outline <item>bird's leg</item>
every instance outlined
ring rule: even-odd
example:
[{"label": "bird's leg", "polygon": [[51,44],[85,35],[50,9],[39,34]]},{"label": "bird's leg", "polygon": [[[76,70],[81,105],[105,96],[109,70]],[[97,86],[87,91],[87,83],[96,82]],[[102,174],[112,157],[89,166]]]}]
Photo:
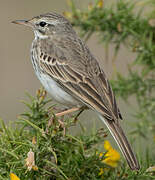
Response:
[{"label": "bird's leg", "polygon": [[68,114],[72,113],[73,112],[77,111],[81,109],[82,108],[78,107],[74,108],[76,107],[69,109],[66,110],[55,114],[56,117],[60,117],[65,115]]},{"label": "bird's leg", "polygon": [[[68,109],[61,112],[55,114],[55,118],[56,117],[62,117],[63,120],[63,116],[71,113],[76,111],[81,110],[81,107],[73,107],[75,108]],[[51,117],[48,122],[48,123],[46,130],[47,134],[48,132],[48,128],[53,124],[54,118],[54,117]],[[63,125],[64,127],[64,122],[63,124],[62,120],[59,119],[58,121],[62,127]],[[82,112],[80,114],[78,113],[79,114],[78,117]]]},{"label": "bird's leg", "polygon": [[77,115],[76,115],[74,119],[74,123],[76,123],[78,119],[78,118],[82,113],[84,110],[89,109],[88,107],[84,106],[83,106],[78,110],[80,110]]},{"label": "bird's leg", "polygon": [[57,117],[60,117],[61,115],[61,121],[59,118],[58,121],[59,123],[62,128],[63,128],[64,132],[64,137],[66,133],[66,128],[64,124],[64,122],[62,122],[65,114],[68,114],[76,111],[80,111],[78,113],[74,118],[74,123],[76,123],[78,119],[78,118],[82,113],[84,110],[89,109],[88,107],[84,106],[83,106],[79,108],[72,108],[64,111],[56,114]]}]

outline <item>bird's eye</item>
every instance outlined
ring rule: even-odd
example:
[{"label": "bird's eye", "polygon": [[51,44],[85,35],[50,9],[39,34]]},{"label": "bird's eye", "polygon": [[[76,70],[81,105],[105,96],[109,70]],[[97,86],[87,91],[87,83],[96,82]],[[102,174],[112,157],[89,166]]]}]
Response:
[{"label": "bird's eye", "polygon": [[47,23],[43,21],[42,20],[39,24],[42,28],[43,26],[44,28]]}]

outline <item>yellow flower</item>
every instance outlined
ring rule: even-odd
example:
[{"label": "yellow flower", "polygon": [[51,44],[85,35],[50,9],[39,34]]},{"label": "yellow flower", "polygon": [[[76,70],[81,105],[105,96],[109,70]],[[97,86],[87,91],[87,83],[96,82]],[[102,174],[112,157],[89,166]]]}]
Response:
[{"label": "yellow flower", "polygon": [[89,2],[88,9],[90,12],[93,8],[93,4],[91,3],[90,4]]},{"label": "yellow flower", "polygon": [[104,142],[104,146],[105,150],[109,151],[112,147],[109,141],[107,140],[105,141]]},{"label": "yellow flower", "polygon": [[103,175],[104,171],[103,168],[100,168],[100,170],[98,174],[99,176]]},{"label": "yellow flower", "polygon": [[15,173],[10,173],[10,180],[19,180],[21,179],[14,174]]},{"label": "yellow flower", "polygon": [[36,142],[36,137],[34,135],[32,139],[32,144],[34,144],[35,146]]},{"label": "yellow flower", "polygon": [[103,153],[100,153],[99,156],[99,158],[102,158],[103,157]]},{"label": "yellow flower", "polygon": [[35,171],[38,171],[38,167],[35,165],[31,168]]},{"label": "yellow flower", "polygon": [[63,13],[63,14],[66,18],[71,19],[73,16],[71,12],[66,11],[64,12]]},{"label": "yellow flower", "polygon": [[99,8],[103,8],[104,0],[99,0],[97,4],[98,9]]},{"label": "yellow flower", "polygon": [[116,150],[112,148],[111,143],[110,145],[109,141],[105,141],[104,143],[104,147],[106,151],[107,149],[107,153],[105,154],[105,158],[102,162],[112,167],[117,167],[118,163],[118,162],[120,159],[120,155]]}]

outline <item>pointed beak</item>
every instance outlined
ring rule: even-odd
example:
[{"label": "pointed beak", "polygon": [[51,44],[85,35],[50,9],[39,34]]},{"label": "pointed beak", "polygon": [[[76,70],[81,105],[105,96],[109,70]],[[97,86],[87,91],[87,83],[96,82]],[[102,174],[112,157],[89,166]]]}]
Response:
[{"label": "pointed beak", "polygon": [[12,21],[12,23],[22,25],[28,26],[32,27],[32,25],[29,21],[25,20],[14,20],[16,21]]}]

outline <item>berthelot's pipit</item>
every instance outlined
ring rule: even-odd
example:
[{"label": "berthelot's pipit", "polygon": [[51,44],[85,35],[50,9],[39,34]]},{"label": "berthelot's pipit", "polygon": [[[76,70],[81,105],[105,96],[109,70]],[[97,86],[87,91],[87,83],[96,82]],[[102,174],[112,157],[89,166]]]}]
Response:
[{"label": "berthelot's pipit", "polygon": [[34,70],[37,76],[45,88],[52,96],[56,101],[69,107],[75,108],[79,107],[86,106],[91,109],[98,114],[101,120],[105,123],[121,150],[129,165],[132,170],[138,170],[140,167],[138,162],[126,137],[120,125],[119,121],[122,117],[119,109],[116,103],[115,97],[109,83],[103,70],[100,66],[97,60],[90,51],[83,41],[79,38],[68,20],[62,16],[56,13],[48,13],[33,18],[29,20],[21,20],[13,21],[13,23],[25,25],[30,27],[34,30],[35,38],[32,43],[31,52],[31,58]]}]

